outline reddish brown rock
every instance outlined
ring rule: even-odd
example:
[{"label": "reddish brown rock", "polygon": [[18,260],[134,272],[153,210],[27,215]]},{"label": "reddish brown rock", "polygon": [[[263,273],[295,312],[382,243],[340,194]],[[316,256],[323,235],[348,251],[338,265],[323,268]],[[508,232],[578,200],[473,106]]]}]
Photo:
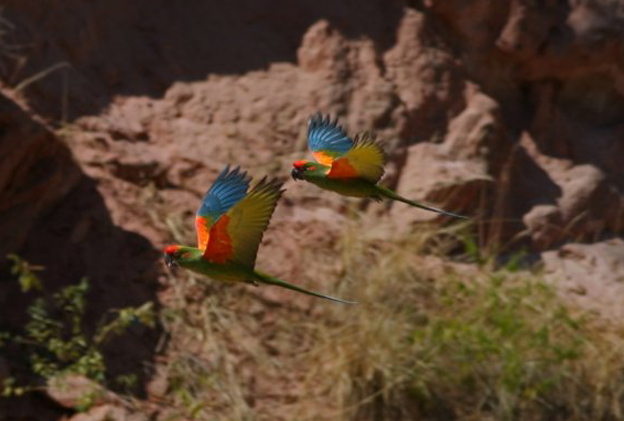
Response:
[{"label": "reddish brown rock", "polygon": [[46,393],[49,397],[60,405],[71,410],[87,402],[92,402],[96,405],[106,401],[119,401],[119,398],[95,382],[83,376],[75,374],[68,374],[66,375],[59,375],[49,379],[46,385]]},{"label": "reddish brown rock", "polygon": [[149,419],[146,415],[138,413],[134,413],[120,406],[106,405],[100,405],[102,406],[97,406],[83,413],[77,414],[68,419],[71,421],[145,421]]},{"label": "reddish brown rock", "polygon": [[598,313],[603,317],[620,322],[624,317],[624,308],[621,301],[624,296],[624,241],[620,239],[613,239],[593,244],[568,244],[557,250],[549,251],[542,254],[547,278],[567,295],[583,307]]},{"label": "reddish brown rock", "polygon": [[0,239],[0,266],[4,265],[4,257],[10,252],[14,252],[23,244],[32,228],[33,223],[39,214],[60,201],[78,182],[80,175],[79,169],[73,161],[69,148],[45,127],[36,121],[14,102],[0,93]]},{"label": "reddish brown rock", "polygon": [[[408,152],[408,157],[397,187],[397,192],[404,197],[425,202],[456,213],[472,213],[479,205],[479,193],[484,191],[491,183],[491,178],[484,173],[483,163],[468,160],[452,162],[445,154],[440,145],[422,143],[409,147]],[[392,206],[392,214],[396,221],[402,224],[439,218],[439,214],[414,208],[395,201]]]},{"label": "reddish brown rock", "polygon": [[525,0],[511,0],[509,3],[509,13],[505,25],[496,41],[496,45],[500,50],[513,56],[517,59],[528,59],[537,54],[539,49],[543,44],[548,36],[548,32],[556,23],[556,11],[557,2],[553,0],[542,1],[536,0],[529,1]]},{"label": "reddish brown rock", "polygon": [[345,59],[349,51],[347,42],[337,29],[333,27],[327,20],[321,20],[309,28],[303,37],[301,46],[297,53],[298,63],[302,70],[309,72],[341,72],[339,66],[345,66]]},{"label": "reddish brown rock", "polygon": [[[144,47],[144,36],[129,37],[137,41],[103,61],[102,51],[116,51],[118,36],[103,38],[115,8],[128,7],[114,2],[99,6],[105,13],[96,21],[91,9],[71,3],[68,7],[86,18],[78,27],[84,36],[80,43],[67,43],[63,32],[51,41],[50,57],[72,59],[72,72],[79,74],[69,92],[72,102],[95,104],[94,98],[109,98],[104,117],[81,117],[78,124],[109,145],[106,152],[95,157],[88,146],[79,153],[89,158],[88,173],[99,177],[105,173],[139,186],[182,187],[200,195],[207,185],[206,171],[213,175],[224,163],[235,160],[243,165],[284,173],[290,159],[304,154],[305,121],[317,109],[342,116],[351,133],[374,128],[386,142],[392,159],[385,182],[394,187],[402,174],[410,179],[400,183],[405,192],[442,203],[450,195],[484,219],[504,221],[498,241],[506,241],[527,229],[535,248],[572,238],[586,238],[622,232],[623,171],[616,157],[623,155],[624,111],[621,31],[624,12],[610,1],[569,2],[523,0],[459,2],[430,0],[381,6],[376,3],[350,9],[320,3],[304,17],[299,12],[287,27],[275,12],[263,17],[268,44],[286,60],[273,59],[260,48],[246,48],[241,59],[229,49],[220,56],[219,65],[199,58],[215,56],[214,45],[204,45],[203,40],[228,28],[224,45],[235,45],[237,38],[230,30],[247,16],[253,20],[255,5],[243,9],[242,16],[224,13],[232,6],[196,5],[197,10],[175,11],[158,7],[137,25],[140,7],[129,7],[118,25],[129,34],[151,28],[158,56],[136,54]],[[546,230],[534,235],[533,228],[544,225],[534,213],[529,228],[522,221],[529,211],[538,205],[555,205],[560,209],[563,237],[546,240]],[[427,160],[440,161],[470,168],[450,178],[466,177],[464,191],[432,186],[446,183],[444,171],[421,171],[421,159]],[[598,184],[579,187],[562,185],[568,168],[587,164],[600,172]],[[23,91],[42,111],[50,108],[55,75]],[[24,11],[16,21],[35,31],[59,29],[42,15],[12,2],[11,9]],[[172,16],[182,24],[196,29],[180,48],[166,48],[181,41],[168,24]],[[442,148],[426,148],[419,159],[409,158],[406,147],[420,141],[443,140]],[[196,15],[209,10],[229,17],[220,25],[197,26]],[[243,29],[237,36],[255,47],[256,39]],[[164,98],[128,95],[124,92],[147,93],[164,92]],[[187,70],[193,75],[191,85],[175,77]],[[531,153],[520,142],[524,135],[536,145]],[[482,181],[490,179],[487,197],[482,195]],[[418,191],[406,191],[404,185],[419,185]],[[154,69],[142,76],[135,69]],[[475,208],[475,195],[480,195],[482,203]],[[560,162],[546,168],[545,160]],[[107,92],[122,92],[113,99]],[[284,15],[294,11],[278,7]],[[78,89],[86,82],[90,89]],[[352,25],[341,19],[347,15]]]},{"label": "reddish brown rock", "polygon": [[439,36],[428,27],[426,15],[407,8],[397,31],[397,42],[383,57],[387,77],[394,85],[398,101],[397,106],[392,115],[397,133],[405,143],[427,140],[437,134],[438,136],[444,131],[444,127],[464,106],[463,90],[466,82],[463,77],[461,68],[457,65],[449,47],[443,44]]},{"label": "reddish brown rock", "polygon": [[536,205],[527,213],[523,217],[523,221],[535,246],[540,249],[549,249],[560,241],[564,236],[561,212],[555,205]]}]

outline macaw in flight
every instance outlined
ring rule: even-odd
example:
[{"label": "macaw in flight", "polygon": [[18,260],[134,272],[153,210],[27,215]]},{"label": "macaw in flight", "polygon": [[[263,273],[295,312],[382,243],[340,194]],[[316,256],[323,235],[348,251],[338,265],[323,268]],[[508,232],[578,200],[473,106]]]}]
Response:
[{"label": "macaw in flight", "polygon": [[312,183],[321,188],[339,193],[347,196],[366,197],[378,200],[385,198],[402,202],[412,206],[453,217],[467,219],[467,217],[453,213],[415,201],[407,199],[378,183],[383,174],[387,158],[381,145],[375,141],[375,136],[366,131],[361,137],[356,136],[354,140],[348,137],[344,129],[338,125],[336,120],[332,122],[328,115],[324,120],[321,114],[317,113],[310,120],[308,126],[308,145],[316,161],[299,160],[294,163],[291,175],[294,180],[304,180]]},{"label": "macaw in flight", "polygon": [[164,250],[164,259],[167,266],[173,268],[179,266],[221,281],[232,282],[246,282],[257,286],[259,283],[275,285],[313,296],[348,304],[355,303],[327,295],[307,290],[255,270],[255,263],[259,245],[278,201],[283,192],[281,183],[274,179],[269,180],[265,177],[248,192],[251,177],[237,167],[231,171],[228,165],[207,192],[197,213],[195,223],[197,238],[197,247],[174,245],[167,246]]}]

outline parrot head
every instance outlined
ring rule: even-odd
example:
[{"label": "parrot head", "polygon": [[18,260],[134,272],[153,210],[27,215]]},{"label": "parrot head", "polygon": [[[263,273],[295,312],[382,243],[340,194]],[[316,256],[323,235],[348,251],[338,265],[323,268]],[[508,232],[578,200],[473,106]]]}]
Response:
[{"label": "parrot head", "polygon": [[185,267],[192,263],[196,261],[201,254],[200,250],[193,247],[182,246],[176,245],[167,246],[164,250],[164,260],[167,267],[173,270],[180,266]]},{"label": "parrot head", "polygon": [[295,181],[300,180],[304,180],[308,177],[321,176],[325,176],[327,168],[327,166],[315,162],[303,160],[300,160],[293,163],[293,168],[291,171],[291,176]]}]

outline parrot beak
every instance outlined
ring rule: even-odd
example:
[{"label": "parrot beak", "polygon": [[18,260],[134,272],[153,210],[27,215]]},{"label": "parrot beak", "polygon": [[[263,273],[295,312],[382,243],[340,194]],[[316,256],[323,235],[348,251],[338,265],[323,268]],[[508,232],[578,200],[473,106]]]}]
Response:
[{"label": "parrot beak", "polygon": [[178,264],[177,263],[170,254],[165,254],[164,257],[165,263],[167,267],[173,271],[178,267]]},{"label": "parrot beak", "polygon": [[291,176],[295,181],[299,180],[303,180],[303,178],[302,174],[297,168],[293,168],[291,172]]}]

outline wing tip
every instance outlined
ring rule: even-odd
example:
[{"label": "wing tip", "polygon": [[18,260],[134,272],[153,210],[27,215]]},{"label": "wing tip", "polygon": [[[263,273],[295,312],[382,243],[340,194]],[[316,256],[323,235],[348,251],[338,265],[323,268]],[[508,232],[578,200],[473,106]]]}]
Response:
[{"label": "wing tip", "polygon": [[[232,169],[227,176],[231,177],[232,180],[237,179],[237,178],[241,180],[248,187],[252,179],[252,178],[248,173],[247,171],[242,171],[240,166],[238,165]],[[230,164],[227,164],[226,168],[230,168]]]},{"label": "wing tip", "polygon": [[382,156],[384,165],[388,162],[389,156],[386,150],[384,141],[377,138],[377,134],[373,132],[369,131],[364,131],[364,132],[355,136],[354,141],[354,147],[359,145],[360,146],[371,145],[376,147]]},{"label": "wing tip", "polygon": [[276,177],[270,177],[265,175],[257,182],[252,191],[257,192],[262,192],[272,193],[276,195],[276,202],[281,198],[286,189],[283,188],[284,182]]},{"label": "wing tip", "polygon": [[228,178],[233,179],[239,177],[243,180],[247,181],[251,178],[247,176],[247,171],[241,171],[241,167],[239,165],[232,167],[230,163],[227,163],[225,167],[221,172],[215,181],[222,180]]},{"label": "wing tip", "polygon": [[324,115],[319,111],[318,111],[309,118],[308,123],[308,132],[309,132],[320,127],[326,127],[335,128],[339,130],[346,136],[346,130],[342,126],[338,124],[338,118],[337,116],[332,120],[330,112]]},{"label": "wing tip", "polygon": [[206,202],[210,197],[212,195],[220,195],[225,189],[233,190],[231,189],[240,190],[244,197],[248,190],[251,178],[246,171],[241,171],[240,166],[233,167],[228,163],[215,180],[202,198],[200,206],[196,213],[198,215],[203,215],[207,211],[206,206],[207,206]]}]

